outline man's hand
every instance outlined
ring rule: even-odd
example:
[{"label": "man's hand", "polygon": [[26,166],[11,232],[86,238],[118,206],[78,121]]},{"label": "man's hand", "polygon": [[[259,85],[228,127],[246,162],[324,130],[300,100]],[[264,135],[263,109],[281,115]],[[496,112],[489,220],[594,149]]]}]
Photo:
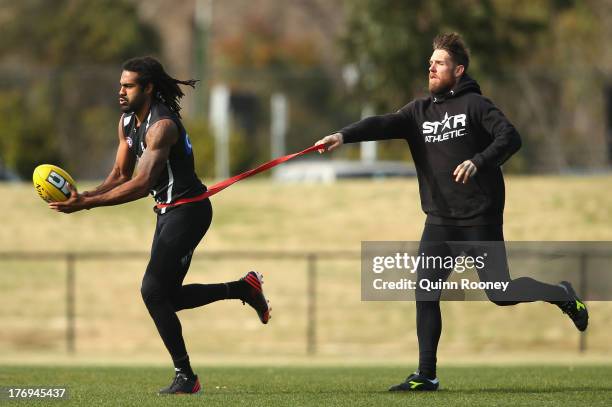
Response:
[{"label": "man's hand", "polygon": [[315,143],[315,145],[319,145],[323,144],[327,145],[325,149],[317,150],[321,155],[325,151],[331,151],[339,147],[343,144],[343,137],[341,133],[334,133],[336,134],[329,135],[320,140]]},{"label": "man's hand", "polygon": [[472,177],[476,174],[477,168],[473,162],[469,160],[467,160],[457,166],[452,175],[455,177],[455,182],[459,182],[464,184]]},{"label": "man's hand", "polygon": [[69,213],[75,212],[81,210],[86,209],[85,200],[84,196],[78,193],[70,183],[67,183],[68,189],[70,190],[71,194],[68,200],[61,202],[52,202],[48,204],[49,208],[58,212]]}]

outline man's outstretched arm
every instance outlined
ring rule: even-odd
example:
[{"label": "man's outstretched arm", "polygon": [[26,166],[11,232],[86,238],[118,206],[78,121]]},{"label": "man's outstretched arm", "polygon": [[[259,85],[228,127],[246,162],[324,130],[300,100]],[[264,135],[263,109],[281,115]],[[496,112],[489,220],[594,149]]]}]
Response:
[{"label": "man's outstretched arm", "polygon": [[83,196],[73,190],[71,196],[67,201],[50,203],[49,207],[57,211],[69,213],[84,209],[90,209],[95,207],[116,205],[136,200],[146,196],[156,180],[165,167],[171,148],[179,138],[178,129],[173,121],[166,119],[156,123],[148,130],[146,138],[147,147],[139,161],[137,174],[130,180],[106,192],[91,196]]},{"label": "man's outstretched arm", "polygon": [[353,143],[365,141],[371,141],[406,138],[412,131],[411,122],[404,112],[399,112],[382,115],[368,117],[343,128],[338,132],[325,137],[315,143],[316,145],[327,144],[326,150],[330,151],[346,143]]}]

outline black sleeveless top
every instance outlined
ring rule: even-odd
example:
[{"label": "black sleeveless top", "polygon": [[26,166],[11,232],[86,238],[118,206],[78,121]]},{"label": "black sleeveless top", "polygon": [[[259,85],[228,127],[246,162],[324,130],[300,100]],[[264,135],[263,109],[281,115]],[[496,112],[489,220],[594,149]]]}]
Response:
[{"label": "black sleeveless top", "polygon": [[[136,116],[133,112],[124,114],[122,118],[123,134],[131,152],[139,159],[146,148],[146,133],[153,124],[162,119],[171,119],[176,125],[179,131],[179,137],[176,143],[172,146],[166,163],[166,167],[159,176],[150,192],[156,203],[172,204],[179,199],[194,197],[206,191],[206,187],[201,182],[195,173],[193,151],[188,135],[179,118],[162,103],[154,101],[145,121],[137,128]],[[158,212],[162,214],[166,212],[166,207]]]}]

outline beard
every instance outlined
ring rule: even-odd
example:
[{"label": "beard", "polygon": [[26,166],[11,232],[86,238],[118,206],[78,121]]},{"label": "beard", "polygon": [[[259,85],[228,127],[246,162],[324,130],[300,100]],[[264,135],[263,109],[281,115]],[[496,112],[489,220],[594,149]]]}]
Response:
[{"label": "beard", "polygon": [[457,81],[454,77],[446,78],[448,79],[443,79],[438,76],[434,79],[433,83],[431,78],[429,81],[429,91],[434,94],[438,94],[439,95],[447,93],[454,87]]},{"label": "beard", "polygon": [[143,92],[138,94],[131,99],[127,99],[127,104],[123,105],[120,105],[120,108],[123,113],[136,112],[141,109],[144,105],[146,100],[146,96]]}]

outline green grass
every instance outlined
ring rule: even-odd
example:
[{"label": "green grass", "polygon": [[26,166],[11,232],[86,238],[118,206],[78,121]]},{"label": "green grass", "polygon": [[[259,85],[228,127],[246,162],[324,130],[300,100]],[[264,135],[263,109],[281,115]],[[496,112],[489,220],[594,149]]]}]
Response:
[{"label": "green grass", "polygon": [[[398,367],[203,367],[198,369],[205,391],[195,396],[162,397],[156,395],[156,390],[170,382],[172,372],[169,368],[83,367],[65,367],[33,366],[29,367],[0,367],[0,386],[66,385],[71,397],[61,405],[123,405],[189,405],[226,406],[230,405],[261,406],[294,406],[311,405],[315,406],[434,405],[488,406],[505,405],[519,406],[528,405],[585,405],[590,406],[609,405],[612,395],[612,366],[534,366],[492,367],[480,366],[443,368],[438,372],[441,379],[441,390],[435,393],[396,394],[386,392],[387,387],[402,380],[409,371]],[[44,405],[39,400],[29,404]],[[20,407],[29,403],[19,402]],[[60,405],[57,401],[47,404]]]}]

